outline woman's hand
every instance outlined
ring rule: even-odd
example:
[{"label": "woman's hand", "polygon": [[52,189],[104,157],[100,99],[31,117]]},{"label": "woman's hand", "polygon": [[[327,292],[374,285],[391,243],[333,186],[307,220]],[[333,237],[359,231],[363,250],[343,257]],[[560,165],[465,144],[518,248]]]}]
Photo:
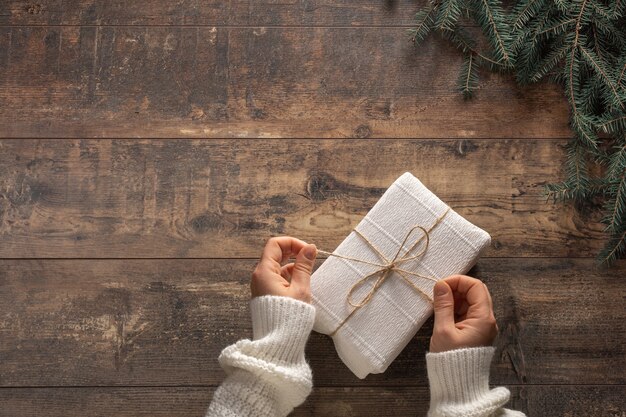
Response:
[{"label": "woman's hand", "polygon": [[[316,246],[288,236],[281,236],[268,239],[260,260],[252,274],[251,285],[251,291],[252,297],[267,295],[286,296],[309,303],[311,299],[310,286],[310,278],[317,253]],[[293,262],[281,265],[284,261],[294,257],[297,259]]]},{"label": "woman's hand", "polygon": [[437,282],[434,288],[434,325],[433,334],[430,341],[430,352],[440,352],[467,347],[490,346],[496,337],[498,330],[493,310],[492,299],[486,286],[481,280],[462,275],[455,275]]}]

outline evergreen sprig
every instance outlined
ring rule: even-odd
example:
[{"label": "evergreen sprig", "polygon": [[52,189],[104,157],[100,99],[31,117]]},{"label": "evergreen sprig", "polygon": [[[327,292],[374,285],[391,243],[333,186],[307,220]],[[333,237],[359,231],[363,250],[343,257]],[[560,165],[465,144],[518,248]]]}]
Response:
[{"label": "evergreen sprig", "polygon": [[626,254],[626,0],[515,0],[505,9],[499,0],[431,0],[416,14],[416,26],[411,32],[415,44],[423,42],[433,31],[449,41],[464,55],[458,78],[458,88],[466,99],[470,99],[478,88],[480,69],[513,74],[520,85],[549,81],[556,83],[562,87],[570,109],[570,124],[574,135],[566,145],[565,178],[562,182],[547,185],[545,190],[548,197],[558,201],[572,200],[579,203],[600,199],[603,203],[603,223],[609,238],[598,256],[599,261],[610,264]]}]

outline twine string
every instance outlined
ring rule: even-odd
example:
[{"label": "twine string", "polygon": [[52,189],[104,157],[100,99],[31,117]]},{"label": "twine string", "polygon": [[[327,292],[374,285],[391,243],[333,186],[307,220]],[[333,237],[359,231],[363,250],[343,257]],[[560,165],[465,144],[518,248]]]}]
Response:
[{"label": "twine string", "polygon": [[[354,308],[334,331],[329,334],[331,337],[361,308],[370,302],[372,298],[385,281],[396,272],[414,290],[432,304],[433,300],[429,295],[412,282],[408,275],[436,282],[437,278],[406,270],[398,267],[398,264],[421,257],[428,249],[430,242],[430,232],[440,223],[450,210],[448,207],[445,212],[437,218],[435,222],[431,227],[427,229],[417,224],[409,230],[394,257],[390,260],[364,235],[354,227],[353,231],[362,238],[385,263],[378,263],[343,255],[333,253],[318,249],[318,253],[341,258],[375,266],[379,268],[360,279],[351,287],[347,295],[347,302]],[[358,302],[353,301],[354,292],[378,275],[379,275],[364,297]],[[416,229],[422,230],[422,234],[404,254],[398,260],[398,258],[406,242],[412,233]],[[412,256],[407,256],[423,239],[427,239],[421,250],[416,254]]]}]

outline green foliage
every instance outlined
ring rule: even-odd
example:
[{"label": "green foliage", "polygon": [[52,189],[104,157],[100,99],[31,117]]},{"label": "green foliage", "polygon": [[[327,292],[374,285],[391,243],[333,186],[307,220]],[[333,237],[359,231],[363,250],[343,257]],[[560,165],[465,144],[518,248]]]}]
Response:
[{"label": "green foliage", "polygon": [[464,62],[462,66],[462,70],[459,76],[458,83],[461,91],[466,99],[471,98],[474,90],[478,87],[478,76],[477,71],[478,67],[475,59],[472,54],[467,54],[464,59]]},{"label": "green foliage", "polygon": [[612,236],[600,255],[601,259],[609,264],[626,253],[626,146],[622,145],[621,148],[617,146],[615,152],[611,155],[606,175],[604,178],[606,188],[604,192],[606,199],[604,207],[604,216],[602,221],[606,226],[606,231]]},{"label": "green foliage", "polygon": [[411,35],[413,40],[416,44],[424,40],[428,35],[431,31],[434,22],[433,17],[434,8],[430,8],[428,9],[421,10],[415,15],[416,23],[416,27],[410,30]]},{"label": "green foliage", "polygon": [[563,182],[554,184],[548,184],[546,187],[547,196],[557,200],[573,199],[582,202],[593,194],[593,190],[591,185],[592,181],[588,169],[588,161],[586,155],[586,146],[574,137],[567,145],[567,157],[565,165],[565,171],[566,177]]},{"label": "green foliage", "polygon": [[433,31],[449,41],[464,55],[458,78],[458,88],[466,98],[471,98],[478,88],[480,69],[513,74],[520,85],[542,82],[553,82],[562,87],[570,108],[570,120],[573,136],[567,145],[564,180],[560,183],[548,184],[545,189],[547,196],[557,201],[574,200],[579,208],[591,200],[603,202],[603,223],[609,238],[599,256],[601,262],[609,264],[626,255],[626,0],[518,0],[507,3],[512,5],[506,10],[499,0],[430,0],[427,6],[416,14],[416,28],[412,32],[415,43],[423,42]]}]

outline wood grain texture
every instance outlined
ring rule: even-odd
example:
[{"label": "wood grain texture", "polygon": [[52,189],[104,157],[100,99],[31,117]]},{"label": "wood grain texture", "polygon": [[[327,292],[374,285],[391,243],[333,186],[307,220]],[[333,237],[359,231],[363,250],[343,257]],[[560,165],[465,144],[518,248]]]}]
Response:
[{"label": "wood grain texture", "polygon": [[[408,40],[407,29],[425,0],[202,0],[95,1],[89,0],[0,1],[0,417],[145,416],[201,416],[224,375],[216,359],[223,347],[250,334],[248,279],[267,237],[291,234],[332,251],[400,174],[409,170],[459,213],[492,234],[493,246],[470,274],[483,278],[492,292],[500,330],[490,383],[508,386],[512,392],[510,407],[534,416],[626,416],[626,358],[625,261],[608,271],[596,271],[590,258],[599,250],[604,240],[597,206],[583,217],[571,207],[544,202],[542,185],[562,178],[563,145],[570,134],[567,105],[560,90],[548,84],[519,89],[509,77],[484,74],[476,99],[466,103],[454,87],[461,56],[446,43],[435,38],[416,49]],[[428,321],[386,373],[358,381],[340,361],[329,337],[312,333],[306,353],[314,373],[314,392],[293,416],[424,416],[429,402],[424,358],[433,324]]]},{"label": "wood grain texture", "polygon": [[[195,417],[204,415],[212,396],[213,388],[197,387],[165,388],[138,388],[0,389],[0,400],[6,413],[1,416],[58,417],[81,417],[87,415],[94,417],[140,417],[144,416]],[[347,387],[343,388],[315,388],[305,403],[296,409],[290,416],[349,417],[368,416],[387,417],[410,416],[425,416],[428,408],[428,388],[398,387],[357,388]],[[573,416],[622,417],[626,404],[626,387],[622,385],[616,386],[555,386],[510,386],[511,398],[506,408],[524,411],[527,416]]]},{"label": "wood grain texture", "polygon": [[310,241],[327,250],[333,250],[369,211],[392,182],[408,170],[461,215],[492,234],[492,247],[485,256],[560,256],[591,257],[603,243],[604,235],[596,217],[580,217],[572,207],[545,202],[543,183],[561,180],[560,161],[565,157],[561,141],[499,140],[391,140],[375,142],[370,140],[225,140],[8,140],[0,141],[0,233],[0,256],[9,258],[230,257],[256,257],[269,237],[286,234]]},{"label": "wood grain texture", "polygon": [[[0,385],[6,387],[164,385],[217,385],[224,377],[216,358],[224,347],[251,334],[248,304],[250,275],[257,260],[6,260],[0,261],[0,348]],[[480,277],[490,287],[500,330],[490,381],[495,384],[626,384],[626,353],[623,341],[626,337],[626,312],[623,308],[626,264],[621,262],[611,272],[594,271],[591,260],[543,259],[483,259],[471,274]],[[313,369],[315,386],[427,386],[424,356],[432,329],[430,320],[385,373],[359,380],[339,361],[331,339],[313,332],[307,347],[307,357]]]},{"label": "wood grain texture", "polygon": [[434,40],[415,49],[404,28],[291,28],[79,27],[25,27],[0,27],[0,137],[115,138],[255,137],[324,138],[356,137],[361,138],[569,138],[567,105],[560,90],[552,85],[537,85],[526,88],[516,87],[508,77],[485,74],[476,98],[467,103],[455,88],[461,56],[446,42]]},{"label": "wood grain texture", "polygon": [[348,0],[298,0],[294,1],[250,0],[225,1],[221,0],[145,0],[140,2],[119,0],[98,1],[88,0],[4,0],[0,5],[0,25],[180,25],[223,26],[227,25],[320,26],[353,26],[366,25],[409,26],[413,24],[413,15],[427,2],[424,0],[363,0],[356,2]]}]

